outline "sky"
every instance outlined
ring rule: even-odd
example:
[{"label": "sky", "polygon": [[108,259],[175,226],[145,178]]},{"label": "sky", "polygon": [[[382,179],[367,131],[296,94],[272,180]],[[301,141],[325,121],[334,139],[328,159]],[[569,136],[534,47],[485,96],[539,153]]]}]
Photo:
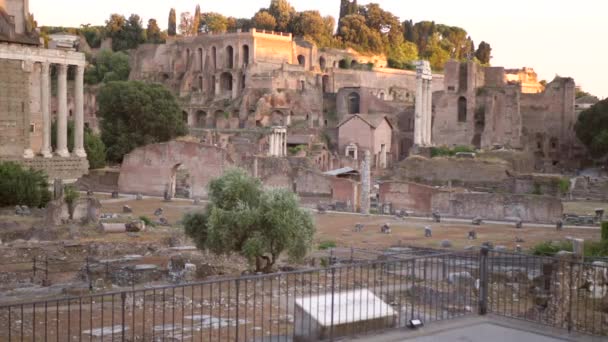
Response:
[{"label": "sky", "polygon": [[[608,39],[608,25],[604,22],[608,11],[608,0],[516,0],[502,1],[480,0],[443,0],[423,1],[401,0],[375,0],[386,10],[390,11],[402,20],[411,19],[415,21],[430,20],[443,24],[462,27],[470,34],[476,44],[482,41],[489,42],[493,47],[491,65],[512,68],[533,67],[539,75],[539,79],[552,80],[556,75],[573,77],[578,85],[587,91],[601,98],[608,98],[608,70],[605,62],[608,55],[608,44],[600,43]],[[250,17],[259,9],[268,6],[271,0],[225,0],[219,1],[185,0],[30,0],[30,9],[40,26],[78,26],[82,24],[102,25],[112,12],[127,16],[133,13],[139,14],[145,24],[149,18],[156,18],[162,28],[166,28],[169,9],[174,6],[178,14],[185,11],[194,12],[195,4],[200,4],[203,12],[218,12],[227,16]],[[322,15],[331,15],[337,18],[339,13],[340,0],[289,0],[298,11],[309,10],[319,10]],[[359,0],[359,4],[365,4],[371,1]]]}]

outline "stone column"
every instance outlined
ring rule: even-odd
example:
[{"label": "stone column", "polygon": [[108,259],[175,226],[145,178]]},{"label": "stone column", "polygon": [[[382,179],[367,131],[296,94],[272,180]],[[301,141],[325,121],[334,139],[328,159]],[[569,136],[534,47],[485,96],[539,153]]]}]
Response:
[{"label": "stone column", "polygon": [[41,153],[44,158],[52,158],[51,143],[51,127],[50,104],[50,92],[51,88],[50,77],[50,63],[41,63],[41,109],[43,121],[43,140]]},{"label": "stone column", "polygon": [[365,215],[369,214],[370,208],[370,203],[371,181],[371,154],[369,150],[366,150],[364,159],[361,164],[361,204],[360,202],[361,209],[361,213]]},{"label": "stone column", "polygon": [[75,89],[75,109],[74,142],[74,154],[78,157],[82,158],[86,158],[86,152],[84,148],[84,66],[77,66],[76,70]]},{"label": "stone column", "polygon": [[431,80],[427,80],[426,84],[427,88],[426,92],[427,94],[427,119],[426,126],[427,138],[427,142],[426,142],[428,146],[432,146],[432,82]]},{"label": "stone column", "polygon": [[423,92],[422,79],[420,73],[417,77],[417,83],[415,103],[415,112],[414,135],[414,146],[422,146],[422,123],[423,107],[422,109],[423,103]]},{"label": "stone column", "polygon": [[57,135],[57,149],[56,153],[61,157],[69,157],[69,152],[67,146],[67,125],[68,127],[67,118],[67,75],[68,65],[60,64],[58,67],[58,91],[57,95],[58,101]]},{"label": "stone column", "polygon": [[426,90],[426,81],[423,77],[421,81],[422,91],[421,106],[422,110],[420,115],[421,117],[421,127],[420,131],[421,139],[421,145],[426,147],[427,143],[427,134],[426,130],[427,116],[427,98],[428,96]]},{"label": "stone column", "polygon": [[284,157],[288,155],[287,150],[287,135],[286,130],[283,134],[283,155]]}]

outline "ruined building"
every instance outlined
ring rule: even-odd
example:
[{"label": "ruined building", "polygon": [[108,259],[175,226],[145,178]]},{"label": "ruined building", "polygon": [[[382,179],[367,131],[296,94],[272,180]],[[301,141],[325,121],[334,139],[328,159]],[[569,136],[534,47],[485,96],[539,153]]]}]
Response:
[{"label": "ruined building", "polygon": [[[71,51],[46,49],[41,46],[38,34],[31,26],[30,21],[29,5],[27,0],[0,0],[0,160],[16,161],[26,166],[46,171],[51,178],[74,180],[80,177],[88,168],[83,138],[83,79],[85,63],[84,54]],[[67,103],[68,69],[73,67],[75,76],[74,82],[75,108],[73,115],[75,123],[74,146],[72,151],[68,150],[68,136],[67,132],[68,118]],[[57,121],[57,145],[54,152],[51,146],[51,68],[55,68],[56,74],[58,106]]]},{"label": "ruined building", "polygon": [[519,82],[511,82],[504,67],[484,67],[472,62],[464,63],[451,61],[446,64],[444,90],[433,94],[433,142],[437,145],[468,145],[484,149],[503,147],[522,150],[534,155],[537,171],[553,172],[565,168],[576,168],[585,151],[576,138],[574,127],[577,117],[575,109],[575,84],[573,79],[558,77],[547,85],[542,92],[530,92]]}]

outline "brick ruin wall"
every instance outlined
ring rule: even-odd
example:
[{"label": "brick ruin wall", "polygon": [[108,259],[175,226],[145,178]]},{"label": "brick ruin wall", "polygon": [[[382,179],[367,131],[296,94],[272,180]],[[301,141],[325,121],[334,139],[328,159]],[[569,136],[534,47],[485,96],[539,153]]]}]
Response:
[{"label": "brick ruin wall", "polygon": [[0,59],[0,101],[0,156],[19,156],[23,155],[24,149],[29,145],[30,115],[29,72],[22,70],[22,61],[16,61]]}]

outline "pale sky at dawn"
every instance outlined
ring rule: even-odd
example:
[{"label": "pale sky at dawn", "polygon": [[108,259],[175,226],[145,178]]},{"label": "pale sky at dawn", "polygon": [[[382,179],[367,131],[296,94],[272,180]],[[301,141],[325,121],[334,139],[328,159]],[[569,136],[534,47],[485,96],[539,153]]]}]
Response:
[{"label": "pale sky at dawn", "polygon": [[[552,80],[555,75],[573,77],[578,85],[601,98],[608,97],[608,62],[608,44],[602,43],[608,40],[608,26],[605,19],[608,12],[608,1],[596,0],[515,0],[505,1],[473,0],[444,0],[422,1],[400,0],[375,0],[385,9],[399,16],[401,20],[410,19],[416,21],[429,20],[466,29],[476,44],[484,40],[490,43],[493,49],[491,65],[512,68],[528,66],[534,68],[539,74],[540,79]],[[84,24],[102,25],[111,13],[129,14],[138,13],[146,24],[149,18],[156,18],[162,27],[166,28],[169,9],[175,6],[178,14],[187,11],[194,12],[195,5],[199,3],[203,12],[218,12],[227,16],[250,17],[260,8],[269,6],[270,0],[249,0],[245,1],[227,0],[215,1],[175,0],[30,0],[30,11],[34,13],[39,25],[60,26],[77,26]],[[325,15],[338,16],[340,0],[290,0],[291,4],[299,11],[316,9]],[[358,0],[361,5],[371,1]]]}]

